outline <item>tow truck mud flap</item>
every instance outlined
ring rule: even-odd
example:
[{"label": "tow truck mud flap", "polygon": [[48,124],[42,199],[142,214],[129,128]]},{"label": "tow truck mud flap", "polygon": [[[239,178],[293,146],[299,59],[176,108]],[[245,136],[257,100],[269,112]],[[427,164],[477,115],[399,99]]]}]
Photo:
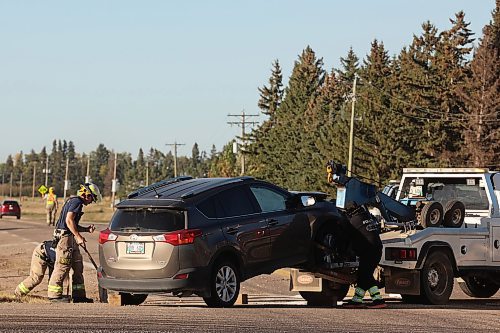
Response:
[{"label": "tow truck mud flap", "polygon": [[384,267],[385,289],[385,293],[391,293],[411,295],[420,295],[420,272],[416,270],[399,269],[391,267]]},{"label": "tow truck mud flap", "polygon": [[305,271],[301,271],[298,269],[290,269],[290,291],[299,291],[318,292],[322,292],[322,279],[314,276],[312,273]]}]

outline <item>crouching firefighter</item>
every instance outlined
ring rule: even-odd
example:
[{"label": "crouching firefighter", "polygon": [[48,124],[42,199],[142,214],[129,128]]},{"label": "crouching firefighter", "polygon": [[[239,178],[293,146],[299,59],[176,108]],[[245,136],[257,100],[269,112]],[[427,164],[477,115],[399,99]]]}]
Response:
[{"label": "crouching firefighter", "polygon": [[83,261],[82,256],[79,250],[79,246],[85,246],[86,239],[80,233],[87,232],[93,233],[95,229],[94,225],[90,225],[86,227],[78,225],[83,214],[83,207],[93,202],[97,202],[101,200],[101,196],[99,188],[94,183],[87,183],[80,186],[76,196],[69,198],[65,203],[62,209],[54,231],[54,239],[57,244],[56,249],[56,258],[53,271],[49,281],[48,290],[48,296],[50,301],[55,302],[69,302],[69,299],[62,296],[63,290],[63,281],[71,269],[73,269],[72,284],[72,299],[74,303],[81,302],[93,302],[93,300],[86,297],[83,273]]},{"label": "crouching firefighter", "polygon": [[48,241],[45,241],[37,245],[33,252],[31,260],[30,272],[29,276],[20,283],[16,288],[14,294],[18,297],[25,296],[38,285],[42,282],[47,268],[49,269],[49,280],[52,273],[54,266],[55,259],[56,255],[52,240]]},{"label": "crouching firefighter", "polygon": [[[352,308],[385,308],[386,306],[373,275],[381,258],[383,246],[380,237],[380,226],[376,218],[369,213],[367,206],[370,206],[375,198],[377,192],[375,186],[370,184],[364,183],[357,179],[346,176],[346,170],[345,166],[329,161],[327,165],[328,181],[337,185],[337,195],[336,204],[345,214],[349,221],[350,227],[350,238],[353,250],[359,259],[358,274],[354,297],[343,307]],[[364,298],[366,291],[371,295],[372,302],[365,304]]]}]

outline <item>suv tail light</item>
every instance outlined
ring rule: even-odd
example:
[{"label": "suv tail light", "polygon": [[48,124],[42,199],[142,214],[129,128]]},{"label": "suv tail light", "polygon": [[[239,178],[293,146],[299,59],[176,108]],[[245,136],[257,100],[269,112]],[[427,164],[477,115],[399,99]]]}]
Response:
[{"label": "suv tail light", "polygon": [[413,248],[386,248],[386,254],[385,252],[386,260],[403,261],[416,261],[417,259],[417,249]]},{"label": "suv tail light", "polygon": [[109,241],[114,241],[117,239],[117,235],[113,234],[108,228],[100,232],[99,237],[99,244],[103,244]]},{"label": "suv tail light", "polygon": [[188,229],[184,230],[181,230],[160,235],[153,236],[153,239],[158,242],[165,242],[175,246],[187,244],[192,244],[196,237],[202,236],[202,231],[198,229]]}]

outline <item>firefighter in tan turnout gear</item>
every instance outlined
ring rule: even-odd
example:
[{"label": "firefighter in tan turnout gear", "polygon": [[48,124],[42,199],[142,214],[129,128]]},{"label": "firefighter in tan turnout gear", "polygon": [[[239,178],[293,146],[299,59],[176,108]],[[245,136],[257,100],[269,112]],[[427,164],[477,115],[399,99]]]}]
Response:
[{"label": "firefighter in tan turnout gear", "polygon": [[55,225],[55,221],[58,208],[58,205],[57,196],[54,192],[54,187],[50,187],[48,192],[49,193],[45,194],[44,198],[46,202],[46,209],[47,225]]},{"label": "firefighter in tan turnout gear", "polygon": [[27,278],[22,281],[16,288],[14,294],[18,297],[27,295],[29,292],[42,282],[47,268],[49,268],[49,279],[51,275],[53,270],[55,259],[55,250],[52,246],[53,242],[52,240],[48,241],[45,241],[37,245],[33,252],[31,261],[30,274]]},{"label": "firefighter in tan turnout gear", "polygon": [[83,260],[78,246],[85,246],[86,241],[80,232],[88,232],[92,233],[95,229],[94,225],[90,225],[86,227],[78,225],[81,219],[83,206],[101,200],[101,196],[99,188],[94,183],[87,183],[80,186],[76,196],[68,199],[64,205],[54,231],[54,239],[57,243],[56,250],[56,260],[54,266],[54,270],[49,281],[48,290],[48,296],[50,301],[55,302],[69,302],[69,299],[62,296],[63,290],[63,281],[71,269],[73,269],[72,284],[72,296],[73,302],[93,302],[86,295],[83,274]]}]

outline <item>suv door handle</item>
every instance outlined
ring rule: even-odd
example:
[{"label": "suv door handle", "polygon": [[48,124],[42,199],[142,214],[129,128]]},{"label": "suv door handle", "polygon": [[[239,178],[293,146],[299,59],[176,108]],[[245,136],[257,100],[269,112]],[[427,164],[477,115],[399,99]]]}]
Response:
[{"label": "suv door handle", "polygon": [[229,234],[233,234],[237,233],[240,227],[241,226],[235,226],[233,227],[228,227],[226,230],[227,233]]},{"label": "suv door handle", "polygon": [[268,219],[267,221],[269,226],[273,226],[278,224],[280,222],[276,219]]}]

